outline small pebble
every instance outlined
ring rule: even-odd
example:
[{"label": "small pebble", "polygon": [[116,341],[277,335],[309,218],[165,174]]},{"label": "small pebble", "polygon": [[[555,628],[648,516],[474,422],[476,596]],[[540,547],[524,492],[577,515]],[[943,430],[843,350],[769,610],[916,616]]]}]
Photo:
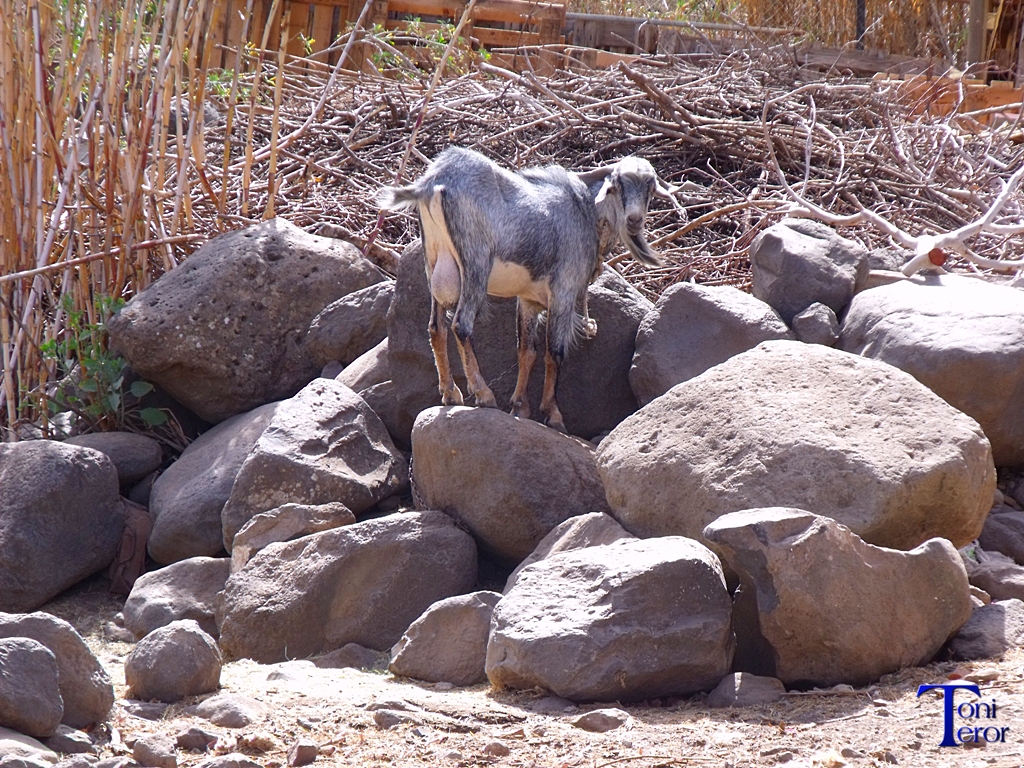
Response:
[{"label": "small pebble", "polygon": [[571,723],[574,727],[593,732],[602,733],[621,727],[628,721],[629,716],[625,711],[611,708],[588,712],[574,719]]},{"label": "small pebble", "polygon": [[484,754],[500,757],[509,755],[511,750],[503,743],[499,741],[493,741],[485,746],[483,750]]},{"label": "small pebble", "polygon": [[307,738],[299,738],[289,749],[287,755],[287,762],[290,767],[295,768],[308,765],[314,762],[319,753],[319,747],[317,743]]}]

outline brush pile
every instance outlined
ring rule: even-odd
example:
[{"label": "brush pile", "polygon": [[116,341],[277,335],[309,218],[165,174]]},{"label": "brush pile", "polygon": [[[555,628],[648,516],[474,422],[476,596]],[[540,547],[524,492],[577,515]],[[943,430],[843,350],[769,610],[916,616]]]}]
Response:
[{"label": "brush pile", "polygon": [[[227,55],[237,63],[232,71],[210,70],[212,43],[204,38],[216,4],[167,0],[156,15],[136,19],[144,33],[106,42],[134,46],[105,70],[103,49],[90,42],[92,20],[87,17],[80,47],[51,48],[55,77],[20,90],[11,84],[31,74],[48,24],[27,15],[21,40],[0,40],[0,138],[10,171],[0,174],[0,345],[4,370],[0,399],[0,430],[38,417],[48,383],[67,375],[75,366],[52,350],[64,338],[69,313],[79,312],[91,324],[103,321],[98,296],[129,297],[218,233],[278,214],[311,231],[327,223],[386,268],[417,232],[412,217],[379,217],[374,199],[381,186],[415,178],[430,159],[452,143],[473,148],[512,168],[554,162],[580,171],[633,152],[648,157],[666,180],[680,186],[678,209],[657,201],[648,220],[650,240],[666,259],[666,267],[646,271],[629,262],[619,267],[649,297],[680,280],[749,286],[748,247],[754,236],[793,208],[767,158],[770,139],[781,169],[800,194],[836,213],[850,213],[863,203],[912,233],[954,228],[978,217],[1022,159],[1015,146],[1016,124],[992,131],[970,116],[920,118],[892,84],[801,71],[785,50],[757,47],[729,55],[697,54],[630,61],[608,70],[535,74],[528,56],[515,63],[521,74],[463,54],[427,100],[429,77],[386,39],[370,34],[359,45],[375,47],[388,75],[338,73],[318,59],[290,59],[252,47]],[[978,252],[997,258],[1009,248],[1002,238],[984,237],[972,244]],[[843,233],[874,247],[888,245],[882,234],[863,226]],[[1022,201],[1014,198],[1002,216],[1019,217]],[[168,38],[156,17],[178,25]],[[413,128],[420,123],[417,138],[404,162]],[[343,35],[332,50],[336,55],[349,39]]]}]

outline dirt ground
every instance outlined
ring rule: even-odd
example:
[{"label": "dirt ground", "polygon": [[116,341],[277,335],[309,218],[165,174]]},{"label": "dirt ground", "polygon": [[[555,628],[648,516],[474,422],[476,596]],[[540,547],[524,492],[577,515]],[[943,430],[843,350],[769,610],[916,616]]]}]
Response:
[{"label": "dirt ground", "polygon": [[[102,756],[130,755],[133,739],[156,732],[172,736],[193,724],[224,731],[215,752],[242,752],[267,768],[287,766],[287,748],[302,736],[320,744],[319,766],[516,766],[601,768],[614,765],[635,768],[662,766],[822,766],[990,766],[1004,768],[1024,766],[1024,649],[1016,649],[1001,660],[966,664],[942,662],[898,672],[865,689],[791,693],[775,704],[728,710],[707,708],[703,695],[620,706],[631,716],[624,726],[602,734],[581,731],[570,722],[582,712],[616,704],[585,705],[571,713],[548,715],[533,711],[543,692],[496,691],[486,685],[460,689],[399,679],[383,671],[321,670],[301,661],[269,666],[245,660],[226,664],[221,677],[222,691],[247,695],[270,705],[270,716],[243,729],[219,729],[182,711],[197,698],[170,707],[159,722],[130,715],[124,708],[125,687],[123,664],[133,645],[108,639],[103,630],[124,602],[106,592],[103,581],[94,581],[63,596],[44,608],[74,624],[109,671],[119,697],[109,724],[93,736],[103,739]],[[975,725],[1006,727],[1004,742],[975,747],[939,747],[943,737],[943,703],[938,692],[916,697],[919,684],[949,683],[968,674],[979,678],[983,702],[996,702],[995,718],[976,720]],[[385,703],[413,721],[384,731],[374,723],[372,709]],[[195,766],[211,755],[179,752],[178,766]],[[955,703],[978,701],[971,694],[959,693]],[[957,717],[956,728],[971,723]]]}]

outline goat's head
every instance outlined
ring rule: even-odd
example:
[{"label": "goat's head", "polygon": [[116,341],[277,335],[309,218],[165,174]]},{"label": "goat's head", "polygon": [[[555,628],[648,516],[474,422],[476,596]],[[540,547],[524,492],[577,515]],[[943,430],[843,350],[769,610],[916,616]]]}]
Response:
[{"label": "goat's head", "polygon": [[591,189],[597,209],[600,228],[607,228],[611,237],[624,243],[634,258],[648,265],[659,266],[662,262],[646,241],[644,226],[650,201],[653,195],[670,196],[671,190],[658,177],[653,167],[647,160],[636,157],[627,157],[612,165],[578,175]]}]

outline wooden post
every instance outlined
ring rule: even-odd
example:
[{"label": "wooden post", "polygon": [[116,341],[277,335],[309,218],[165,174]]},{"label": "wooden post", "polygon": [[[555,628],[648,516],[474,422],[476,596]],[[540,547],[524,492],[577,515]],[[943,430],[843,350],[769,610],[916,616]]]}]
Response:
[{"label": "wooden post", "polygon": [[987,13],[987,0],[970,0],[968,26],[968,35],[966,51],[966,62],[968,66],[982,62],[985,48]]}]

